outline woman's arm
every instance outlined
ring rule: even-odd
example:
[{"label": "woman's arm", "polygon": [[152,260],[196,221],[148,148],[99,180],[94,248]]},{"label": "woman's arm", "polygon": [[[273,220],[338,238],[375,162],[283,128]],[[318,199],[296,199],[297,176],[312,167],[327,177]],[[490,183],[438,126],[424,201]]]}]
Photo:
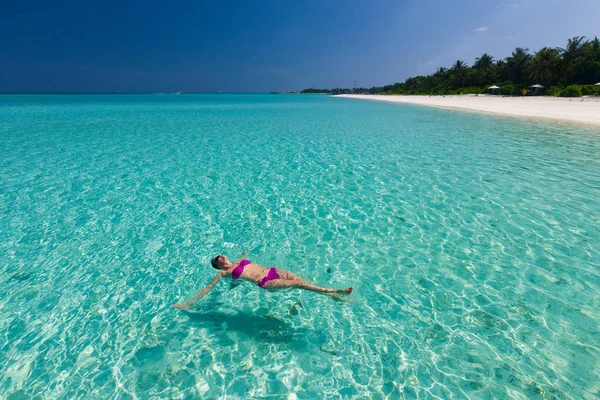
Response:
[{"label": "woman's arm", "polygon": [[236,264],[242,261],[246,256],[248,252],[246,249],[239,258],[233,261],[233,264]]},{"label": "woman's arm", "polygon": [[222,271],[217,274],[217,275],[211,282],[196,295],[193,299],[182,304],[173,304],[171,308],[175,308],[183,310],[187,310],[190,306],[201,298],[209,292],[212,288],[226,273]]}]

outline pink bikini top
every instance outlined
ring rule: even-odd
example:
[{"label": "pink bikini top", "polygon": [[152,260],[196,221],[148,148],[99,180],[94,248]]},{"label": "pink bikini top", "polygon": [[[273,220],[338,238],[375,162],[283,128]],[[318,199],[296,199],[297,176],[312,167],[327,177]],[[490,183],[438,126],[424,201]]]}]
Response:
[{"label": "pink bikini top", "polygon": [[252,263],[250,261],[245,259],[240,262],[239,265],[234,268],[232,272],[232,279],[235,280],[240,278],[243,273],[245,266]]}]

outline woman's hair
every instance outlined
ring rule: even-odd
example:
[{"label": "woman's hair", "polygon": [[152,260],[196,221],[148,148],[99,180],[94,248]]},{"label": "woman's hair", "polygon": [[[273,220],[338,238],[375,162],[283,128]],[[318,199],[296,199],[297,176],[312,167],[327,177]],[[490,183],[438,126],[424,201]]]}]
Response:
[{"label": "woman's hair", "polygon": [[220,255],[216,255],[211,261],[212,268],[219,269],[219,259]]}]

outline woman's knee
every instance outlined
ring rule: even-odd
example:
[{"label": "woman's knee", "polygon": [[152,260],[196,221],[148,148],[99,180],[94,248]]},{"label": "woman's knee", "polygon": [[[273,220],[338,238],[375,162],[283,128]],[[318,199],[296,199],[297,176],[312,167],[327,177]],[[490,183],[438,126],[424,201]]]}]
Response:
[{"label": "woman's knee", "polygon": [[278,269],[278,272],[282,279],[287,280],[293,280],[300,279],[299,277],[292,273],[288,271],[280,269]]}]

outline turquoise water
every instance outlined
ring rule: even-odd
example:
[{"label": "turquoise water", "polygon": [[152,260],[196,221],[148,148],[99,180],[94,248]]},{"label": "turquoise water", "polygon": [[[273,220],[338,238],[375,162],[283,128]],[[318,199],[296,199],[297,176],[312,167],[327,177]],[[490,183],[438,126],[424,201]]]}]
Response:
[{"label": "turquoise water", "polygon": [[[600,130],[443,110],[315,96],[237,95],[0,96],[0,398],[298,398],[409,398],[597,398],[600,387]],[[170,304],[188,298],[215,276],[208,262],[218,252],[235,257],[248,248],[249,259],[264,265],[283,267],[323,286],[356,287],[353,304],[342,304],[324,296],[296,291],[268,293],[246,282],[233,290],[223,281],[188,314],[170,309]]]}]

